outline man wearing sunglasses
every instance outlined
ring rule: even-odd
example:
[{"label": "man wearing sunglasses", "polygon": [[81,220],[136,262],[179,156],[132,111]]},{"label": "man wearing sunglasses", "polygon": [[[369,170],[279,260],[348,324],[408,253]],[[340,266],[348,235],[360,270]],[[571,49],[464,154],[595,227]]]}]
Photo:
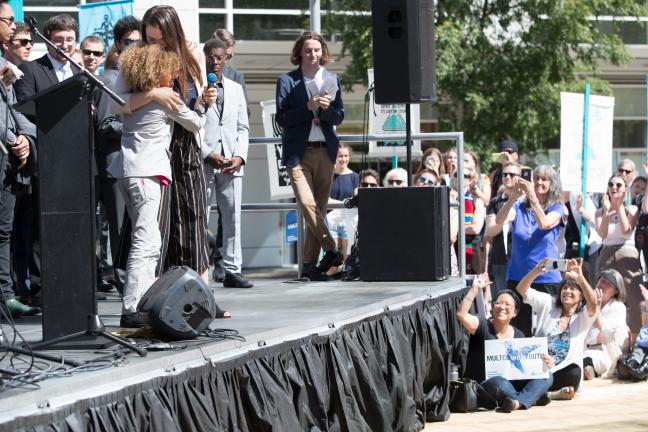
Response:
[{"label": "man wearing sunglasses", "polygon": [[33,41],[29,26],[20,22],[15,23],[16,28],[13,35],[10,40],[2,42],[3,57],[8,61],[17,66],[24,62],[28,61],[33,47]]},{"label": "man wearing sunglasses", "polygon": [[502,184],[502,167],[505,162],[519,162],[518,144],[513,139],[507,138],[498,144],[498,149],[501,156],[500,160],[503,160],[490,174],[491,189],[493,194],[496,194]]},{"label": "man wearing sunglasses", "polygon": [[501,169],[502,183],[504,190],[490,200],[486,212],[486,232],[484,237],[486,262],[484,268],[486,268],[492,280],[491,295],[493,299],[498,292],[507,288],[506,277],[507,277],[508,257],[511,249],[510,226],[515,214],[512,209],[503,224],[499,225],[496,222],[496,216],[500,210],[508,200],[516,184],[516,178],[520,176],[521,172],[521,166],[516,162],[508,162],[503,164]]},{"label": "man wearing sunglasses", "polygon": [[105,59],[105,45],[102,39],[95,35],[89,35],[83,39],[80,45],[83,60],[83,64],[86,69],[93,74],[97,74],[99,68]]},{"label": "man wearing sunglasses", "polygon": [[635,165],[633,161],[629,159],[624,159],[618,163],[617,168],[617,174],[625,178],[628,185],[631,185],[634,180],[636,176],[635,169]]}]

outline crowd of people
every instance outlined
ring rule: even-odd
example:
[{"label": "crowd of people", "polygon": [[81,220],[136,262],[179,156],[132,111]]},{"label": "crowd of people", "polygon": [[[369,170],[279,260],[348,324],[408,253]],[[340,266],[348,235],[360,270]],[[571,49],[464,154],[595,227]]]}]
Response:
[{"label": "crowd of people", "polygon": [[[471,337],[466,375],[482,382],[505,412],[547,403],[553,398],[571,399],[581,388],[581,380],[613,374],[619,358],[633,350],[625,365],[648,372],[648,291],[641,285],[648,248],[648,199],[644,199],[647,182],[630,160],[622,160],[608,181],[606,193],[581,195],[576,191],[563,191],[558,170],[546,164],[531,168],[520,163],[518,143],[507,137],[493,156],[494,169],[487,176],[476,152],[464,152],[463,190],[459,190],[457,151],[427,147],[414,173],[395,166],[382,177],[378,171],[367,168],[355,173],[350,167],[352,148],[340,143],[335,130],[345,117],[339,78],[324,67],[333,60],[324,37],[308,31],[296,40],[289,59],[296,68],[278,78],[276,87],[277,121],[282,130],[283,161],[306,224],[303,273],[311,280],[326,280],[342,271],[357,234],[357,210],[350,207],[327,212],[328,204],[346,202],[362,188],[449,186],[451,200],[463,200],[465,211],[465,264],[474,282],[456,315]],[[210,264],[216,266],[212,278],[230,288],[250,288],[254,284],[242,275],[241,232],[242,181],[248,153],[249,111],[243,74],[228,64],[234,50],[234,36],[220,28],[201,46],[187,40],[174,7],[154,5],[140,20],[130,15],[114,25],[114,44],[109,48],[96,36],[85,37],[77,50],[78,25],[70,15],[56,15],[45,22],[42,33],[89,72],[98,76],[126,102],[123,107],[95,88],[95,159],[97,168],[96,197],[105,234],[104,253],[112,258],[113,273],[109,279],[99,271],[99,290],[118,288],[123,296],[122,327],[143,327],[148,319],[136,307],[145,292],[164,271],[175,266],[189,266],[207,283]],[[25,117],[10,106],[73,76],[80,71],[54,48],[38,59],[28,60],[34,43],[29,27],[15,22],[9,2],[0,0],[0,72],[2,76],[0,111],[6,155],[0,154],[0,280],[3,314],[18,317],[41,313],[40,257],[36,117]],[[532,336],[547,337],[549,350],[544,359],[550,378],[520,382],[483,376],[483,340]],[[458,275],[458,216],[453,208],[450,223],[452,273]],[[218,230],[213,236],[207,227],[211,199],[218,204]],[[485,297],[484,310],[471,309],[477,295]],[[227,318],[232,314],[219,308],[218,318]]]},{"label": "crowd of people", "polygon": [[[484,272],[475,276],[471,287],[456,316],[470,335],[470,346],[465,376],[478,381],[498,402],[499,410],[505,412],[549,403],[553,399],[571,399],[582,390],[582,380],[615,376],[636,380],[648,378],[648,361],[645,355],[648,344],[648,292],[642,284],[645,265],[645,245],[643,239],[648,211],[648,200],[644,198],[645,176],[637,176],[635,164],[629,159],[621,160],[607,183],[607,192],[582,195],[577,191],[563,191],[559,172],[550,165],[539,165],[532,170],[530,179],[523,178],[523,170],[528,169],[517,162],[517,144],[509,139],[500,143],[501,161],[489,178],[494,195],[489,201],[479,243],[467,235],[467,262]],[[499,377],[484,378],[484,340],[517,338],[531,336],[547,338],[546,368],[549,378],[512,381]],[[475,254],[468,256],[468,245],[481,249],[480,262],[475,266]],[[470,309],[477,294],[485,298],[484,308]],[[467,182],[484,192],[474,179],[467,162]],[[648,175],[648,163],[643,167]],[[466,204],[466,215],[471,207]]]}]

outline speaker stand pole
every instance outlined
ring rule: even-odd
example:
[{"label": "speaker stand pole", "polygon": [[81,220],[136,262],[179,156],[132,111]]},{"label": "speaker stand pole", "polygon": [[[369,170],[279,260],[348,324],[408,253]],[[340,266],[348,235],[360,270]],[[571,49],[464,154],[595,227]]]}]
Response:
[{"label": "speaker stand pole", "polygon": [[407,182],[408,186],[412,186],[412,175],[413,177],[412,168],[412,155],[411,148],[412,144],[411,137],[411,106],[409,102],[406,105],[406,169],[408,174],[407,177]]}]

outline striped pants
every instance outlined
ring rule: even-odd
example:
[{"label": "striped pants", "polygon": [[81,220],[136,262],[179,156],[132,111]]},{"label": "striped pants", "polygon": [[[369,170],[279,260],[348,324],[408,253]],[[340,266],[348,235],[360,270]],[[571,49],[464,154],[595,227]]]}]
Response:
[{"label": "striped pants", "polygon": [[194,134],[175,124],[170,148],[173,180],[171,189],[168,245],[165,268],[176,266],[188,266],[200,274],[209,268],[206,206],[207,208],[206,184],[203,161],[200,154],[200,149]]}]

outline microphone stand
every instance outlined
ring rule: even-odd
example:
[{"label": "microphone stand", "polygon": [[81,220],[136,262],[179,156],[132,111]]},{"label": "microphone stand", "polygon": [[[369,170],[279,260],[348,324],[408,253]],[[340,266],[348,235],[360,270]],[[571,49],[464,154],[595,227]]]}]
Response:
[{"label": "microphone stand", "polygon": [[[96,338],[100,336],[135,352],[143,357],[147,355],[147,351],[130,343],[126,340],[106,332],[104,323],[98,313],[96,297],[96,269],[93,265],[93,270],[95,283],[92,284],[93,295],[95,296],[94,302],[94,310],[88,315],[86,330],[81,331],[44,341],[35,344],[31,344],[31,350],[47,347],[71,340],[84,337]],[[27,15],[26,19],[32,31],[50,47],[55,50],[58,55],[66,59],[80,71],[87,79],[81,99],[85,97],[88,99],[88,108],[91,119],[93,110],[92,101],[92,91],[96,86],[108,94],[112,99],[121,105],[125,105],[125,101],[108,88],[90,72],[83,67],[74,62],[69,56],[38,31],[37,27],[37,20]],[[92,245],[94,245],[96,233],[93,225],[91,229],[91,237]],[[91,137],[89,141],[91,153],[93,153],[93,141]]]}]

